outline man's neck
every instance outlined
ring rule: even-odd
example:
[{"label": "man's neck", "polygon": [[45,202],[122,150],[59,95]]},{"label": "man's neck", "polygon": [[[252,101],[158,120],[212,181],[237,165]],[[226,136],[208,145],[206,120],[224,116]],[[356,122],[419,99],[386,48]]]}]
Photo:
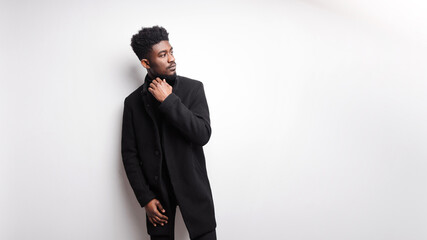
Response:
[{"label": "man's neck", "polygon": [[149,82],[147,83],[151,83],[156,77],[158,77],[163,80],[164,78],[168,84],[172,86],[175,84],[177,74],[171,75],[164,75],[158,74],[156,75],[150,72],[148,72],[147,75]]}]

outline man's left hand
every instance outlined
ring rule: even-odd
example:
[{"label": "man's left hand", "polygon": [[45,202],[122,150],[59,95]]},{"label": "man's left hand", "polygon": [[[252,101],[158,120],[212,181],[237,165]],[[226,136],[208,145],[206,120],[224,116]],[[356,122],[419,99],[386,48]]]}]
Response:
[{"label": "man's left hand", "polygon": [[160,102],[163,102],[166,98],[168,95],[172,93],[172,86],[167,83],[165,79],[161,80],[158,76],[157,78],[153,80],[150,84],[148,89],[151,94]]}]

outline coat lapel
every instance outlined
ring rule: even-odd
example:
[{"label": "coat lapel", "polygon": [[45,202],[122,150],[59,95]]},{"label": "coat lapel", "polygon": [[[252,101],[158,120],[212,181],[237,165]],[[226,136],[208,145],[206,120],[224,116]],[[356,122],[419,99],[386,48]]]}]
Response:
[{"label": "coat lapel", "polygon": [[156,137],[157,142],[160,143],[159,128],[160,126],[157,125],[157,121],[156,120],[154,111],[153,107],[150,102],[149,99],[150,96],[147,94],[151,94],[148,90],[148,79],[146,78],[144,83],[142,87],[142,92],[141,90],[143,104],[146,111],[151,119],[152,122],[155,127],[155,130],[154,130]]},{"label": "coat lapel", "polygon": [[[153,107],[150,102],[149,97],[152,97],[148,94],[152,94],[148,91],[148,85],[150,82],[148,75],[146,75],[144,83],[142,87],[142,91],[141,92],[143,104],[146,111],[150,117],[155,127],[155,132],[158,143],[160,143],[159,128],[160,127],[162,127],[157,124],[156,118]],[[175,95],[178,89],[180,80],[179,81],[179,76],[177,76],[172,91]]]}]

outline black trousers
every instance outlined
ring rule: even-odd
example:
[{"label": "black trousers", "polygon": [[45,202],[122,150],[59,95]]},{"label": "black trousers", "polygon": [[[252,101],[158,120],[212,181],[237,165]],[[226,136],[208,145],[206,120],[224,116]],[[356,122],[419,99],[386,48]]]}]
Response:
[{"label": "black trousers", "polygon": [[[148,216],[146,216],[147,230],[152,240],[174,240],[175,219],[176,213],[176,209],[178,204],[170,179],[165,161],[163,161],[162,168],[162,173],[159,180],[160,180],[161,192],[159,196],[158,195],[159,200],[166,212],[164,213],[168,218],[168,223],[163,226],[158,224],[155,228],[152,223],[148,220]],[[193,237],[191,240],[216,240],[216,232],[214,229],[213,231],[205,233],[200,236]],[[190,225],[186,223],[187,229]],[[185,222],[185,217],[183,216]]]}]

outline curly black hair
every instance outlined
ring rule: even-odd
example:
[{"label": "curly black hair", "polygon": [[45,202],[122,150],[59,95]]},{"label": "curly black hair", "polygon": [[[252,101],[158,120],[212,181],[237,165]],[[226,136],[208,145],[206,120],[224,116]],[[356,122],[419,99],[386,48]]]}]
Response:
[{"label": "curly black hair", "polygon": [[157,26],[150,27],[152,28],[143,27],[138,33],[133,35],[131,39],[131,46],[133,50],[137,56],[139,60],[145,59],[147,58],[147,54],[151,51],[153,45],[157,44],[161,41],[165,40],[169,41],[168,34],[168,33],[165,28]]}]

